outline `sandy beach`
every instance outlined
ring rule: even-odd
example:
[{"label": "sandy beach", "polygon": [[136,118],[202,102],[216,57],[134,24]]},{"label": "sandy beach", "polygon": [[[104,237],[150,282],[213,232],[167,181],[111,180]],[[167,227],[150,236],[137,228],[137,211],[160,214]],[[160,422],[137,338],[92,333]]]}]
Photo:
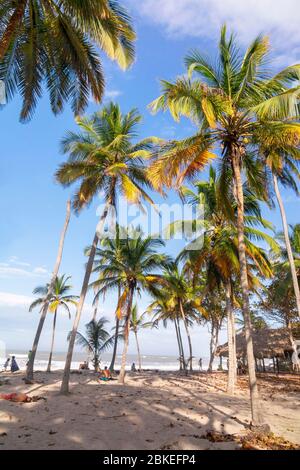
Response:
[{"label": "sandy beach", "polygon": [[[246,377],[239,378],[238,392],[235,397],[230,397],[225,393],[226,375],[222,373],[195,373],[186,377],[176,373],[151,371],[133,374],[127,374],[125,386],[121,386],[115,381],[99,384],[92,372],[76,373],[71,374],[71,395],[62,397],[58,394],[61,377],[61,371],[49,374],[37,371],[35,379],[43,383],[25,386],[22,372],[12,376],[8,372],[1,377],[9,379],[9,383],[0,387],[0,393],[25,392],[32,396],[38,395],[45,398],[34,403],[22,404],[0,400],[0,449],[70,449],[129,450],[144,449],[148,450],[169,449],[187,450],[224,449],[240,449],[242,446],[239,440],[249,433],[250,411]],[[264,374],[259,379],[264,414],[272,432],[296,445],[300,445],[300,417],[299,404],[300,378],[292,375],[277,376]]]}]

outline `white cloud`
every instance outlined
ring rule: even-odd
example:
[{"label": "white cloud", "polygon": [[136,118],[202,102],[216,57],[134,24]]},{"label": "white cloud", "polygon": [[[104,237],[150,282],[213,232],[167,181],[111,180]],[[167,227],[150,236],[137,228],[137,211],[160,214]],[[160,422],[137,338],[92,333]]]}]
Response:
[{"label": "white cloud", "polygon": [[38,274],[48,274],[48,273],[47,269],[46,269],[42,267],[36,267],[35,269],[34,267],[33,273]]},{"label": "white cloud", "polygon": [[36,278],[48,276],[49,272],[43,267],[39,267],[31,268],[29,263],[21,261],[16,257],[14,256],[9,259],[9,262],[0,262],[0,278],[4,279],[16,277],[21,278],[32,278],[36,277]]},{"label": "white cloud", "polygon": [[5,292],[0,292],[0,307],[27,307],[31,304],[34,299],[31,297],[23,295],[16,294]]},{"label": "white cloud", "polygon": [[122,92],[119,90],[106,90],[105,94],[105,98],[109,99],[113,99],[112,100],[117,98],[118,97],[122,95]]},{"label": "white cloud", "polygon": [[235,0],[144,0],[128,0],[129,4],[133,6],[143,17],[165,28],[166,33],[174,37],[183,36],[189,36],[216,39],[221,26],[224,22],[238,34],[240,40],[244,45],[256,35],[262,32],[271,36],[272,43],[276,51],[276,55],[280,56],[280,63],[292,62],[296,61],[300,54],[300,10],[298,0],[251,0],[245,1]]}]

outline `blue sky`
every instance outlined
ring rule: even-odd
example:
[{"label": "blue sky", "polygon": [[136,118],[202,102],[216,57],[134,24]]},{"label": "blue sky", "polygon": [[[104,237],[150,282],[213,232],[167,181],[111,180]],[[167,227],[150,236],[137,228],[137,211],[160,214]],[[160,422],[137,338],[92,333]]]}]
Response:
[{"label": "blue sky", "polygon": [[[47,282],[55,259],[58,240],[65,214],[65,204],[69,193],[55,183],[53,175],[57,165],[65,159],[59,152],[59,142],[65,132],[76,128],[71,110],[66,106],[64,113],[55,118],[50,111],[46,93],[39,103],[32,121],[27,124],[19,124],[20,101],[17,97],[1,110],[0,208],[2,221],[0,235],[0,340],[6,343],[9,349],[30,349],[38,318],[38,313],[28,313],[27,309],[35,286]],[[235,29],[243,46],[259,32],[269,33],[273,46],[274,66],[281,67],[299,61],[300,17],[298,2],[294,0],[271,0],[240,2],[236,0],[142,0],[124,0],[134,18],[138,34],[136,63],[128,72],[122,72],[114,64],[103,58],[106,81],[106,93],[104,101],[117,100],[125,112],[136,106],[143,115],[143,122],[140,128],[141,137],[155,135],[165,138],[181,138],[194,131],[189,121],[183,120],[177,125],[168,114],[151,115],[146,106],[159,94],[159,78],[171,79],[184,72],[183,58],[190,49],[197,48],[213,55],[220,25],[225,21]],[[98,200],[78,217],[72,217],[67,237],[61,271],[72,276],[73,292],[78,293],[81,285],[84,261],[83,248],[91,242],[97,221],[96,211]],[[144,353],[176,354],[176,345],[173,329],[161,330],[157,332],[143,332],[142,344]],[[283,191],[289,223],[300,222],[297,210],[299,203],[293,193]],[[197,355],[207,355],[208,336],[206,327],[192,331]],[[71,323],[63,315],[59,320],[56,347],[60,351],[66,349],[66,335]],[[50,317],[41,340],[41,350],[48,349],[50,341]],[[109,298],[101,308],[106,316],[113,318],[114,298]],[[265,215],[280,229],[279,211],[265,211]],[[90,317],[92,300],[89,296],[80,329]],[[173,254],[178,249],[176,242],[172,242],[167,249]],[[99,108],[91,101],[87,114]],[[139,302],[141,312],[146,304],[146,298]],[[169,201],[175,201],[176,197],[171,195]],[[130,349],[134,353],[134,343]]]}]

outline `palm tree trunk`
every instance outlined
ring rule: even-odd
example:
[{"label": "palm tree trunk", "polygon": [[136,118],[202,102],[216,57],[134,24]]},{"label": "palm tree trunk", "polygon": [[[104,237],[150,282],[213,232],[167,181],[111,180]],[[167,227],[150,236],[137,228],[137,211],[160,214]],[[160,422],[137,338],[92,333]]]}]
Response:
[{"label": "palm tree trunk", "polygon": [[182,338],[181,332],[180,325],[178,317],[176,318],[177,322],[178,333],[181,349],[181,353],[182,364],[183,370],[186,370],[186,364],[184,350]]},{"label": "palm tree trunk", "polygon": [[137,349],[138,356],[139,368],[140,373],[142,369],[141,362],[141,357],[139,345],[137,332],[135,332],[135,336]]},{"label": "palm tree trunk", "polygon": [[209,365],[207,370],[210,374],[213,370],[213,364],[215,357],[218,340],[218,328],[214,321],[212,321],[211,333],[210,346],[210,356]]},{"label": "palm tree trunk", "polygon": [[94,304],[94,310],[93,314],[92,321],[96,321],[97,314],[99,302],[99,296],[97,296]]},{"label": "palm tree trunk", "polygon": [[66,360],[60,391],[61,394],[69,394],[69,386],[70,372],[73,353],[76,337],[77,332],[85,299],[87,292],[90,278],[93,267],[94,260],[97,246],[98,242],[98,233],[101,233],[108,213],[108,203],[107,203],[104,210],[99,222],[90,251],[88,262],[87,262],[85,274],[82,286],[80,297],[78,304],[73,326],[69,341],[69,345]]},{"label": "palm tree trunk", "polygon": [[27,0],[19,0],[15,9],[9,20],[8,24],[0,41],[0,60],[2,60],[7,52],[15,35],[19,33],[19,27],[23,17],[26,6]]},{"label": "palm tree trunk", "polygon": [[[287,219],[285,210],[279,188],[278,181],[276,174],[273,174],[273,179],[275,192],[280,210],[282,222],[285,241],[292,278],[294,293],[295,293],[296,303],[298,313],[298,317],[300,317],[300,292],[295,264],[292,250],[289,236]],[[292,334],[291,339],[293,349],[297,352],[297,348],[294,341]]]},{"label": "palm tree trunk", "polygon": [[53,324],[52,336],[51,347],[47,369],[47,372],[51,373],[51,367],[54,344],[55,334],[56,325],[57,313],[57,308],[54,313]]},{"label": "palm tree trunk", "polygon": [[252,323],[251,325],[249,298],[249,287],[248,280],[245,242],[244,231],[244,202],[243,185],[241,176],[240,161],[240,156],[238,150],[232,157],[232,164],[236,189],[237,205],[237,220],[238,242],[238,247],[240,267],[241,290],[242,290],[244,326],[246,343],[249,379],[250,397],[251,405],[252,425],[257,426],[262,425],[262,419],[255,367],[255,362],[253,350]]},{"label": "palm tree trunk", "polygon": [[49,305],[49,300],[52,294],[54,287],[55,282],[57,277],[61,262],[64,244],[66,234],[69,223],[71,211],[71,202],[67,201],[66,217],[60,240],[59,245],[56,262],[54,268],[48,290],[44,305],[42,309],[41,315],[36,333],[31,351],[32,351],[27,366],[26,379],[32,382],[33,378],[34,362],[39,341],[47,313]]},{"label": "palm tree trunk", "polygon": [[112,357],[110,366],[109,368],[111,372],[114,371],[116,357],[117,351],[118,339],[119,329],[119,325],[120,321],[118,317],[116,319],[115,332],[114,345]]},{"label": "palm tree trunk", "polygon": [[230,281],[225,282],[226,300],[227,324],[228,348],[228,359],[229,365],[228,370],[227,393],[234,396],[236,381],[236,351],[235,336],[234,317],[231,298],[231,285]]},{"label": "palm tree trunk", "polygon": [[190,367],[190,371],[193,371],[192,361],[193,357],[192,352],[192,344],[189,329],[188,325],[184,312],[181,300],[179,300],[179,303],[181,315],[183,320],[187,336],[188,340],[190,357],[189,359]]},{"label": "palm tree trunk", "polygon": [[[114,341],[114,345],[112,357],[111,362],[109,369],[112,373],[114,370],[116,357],[117,351],[118,339],[119,331],[119,327],[120,321],[117,315],[116,316],[115,335]],[[120,290],[120,286],[118,286],[118,300],[117,305],[119,305],[119,301],[121,293]]]},{"label": "palm tree trunk", "polygon": [[178,329],[176,321],[176,318],[174,322],[175,326],[176,336],[178,345],[179,353],[179,360],[180,366],[179,364],[179,369],[182,370],[182,354],[180,342],[179,336]]},{"label": "palm tree trunk", "polygon": [[124,332],[124,345],[122,357],[121,367],[119,376],[118,381],[118,383],[123,384],[125,383],[125,372],[128,347],[129,340],[130,324],[130,318],[132,309],[133,295],[133,288],[130,288],[127,309],[125,325]]}]

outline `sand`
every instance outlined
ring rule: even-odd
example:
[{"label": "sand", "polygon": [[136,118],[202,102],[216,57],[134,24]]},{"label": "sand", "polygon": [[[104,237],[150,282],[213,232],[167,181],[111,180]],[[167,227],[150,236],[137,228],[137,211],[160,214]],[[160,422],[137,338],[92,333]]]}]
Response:
[{"label": "sand", "polygon": [[[58,394],[62,371],[50,373],[36,372],[35,379],[44,383],[25,386],[22,372],[12,375],[8,373],[0,375],[11,382],[0,387],[0,393],[25,392],[32,396],[37,395],[47,398],[34,403],[21,404],[0,400],[0,449],[68,449],[127,450],[144,449],[148,450],[169,449],[187,450],[222,449],[238,449],[242,446],[236,441],[220,442],[212,442],[207,438],[207,432],[212,431],[241,437],[247,433],[250,421],[250,411],[246,377],[240,377],[238,391],[235,397],[229,397],[226,393],[226,375],[222,373],[206,374],[195,373],[187,377],[171,372],[145,372],[133,374],[127,374],[125,386],[118,385],[117,381],[99,384],[93,373],[86,370],[83,374],[71,374],[71,395],[62,397]],[[273,432],[295,444],[300,444],[300,377],[289,375],[279,377],[263,374],[259,379],[264,415]]]}]

